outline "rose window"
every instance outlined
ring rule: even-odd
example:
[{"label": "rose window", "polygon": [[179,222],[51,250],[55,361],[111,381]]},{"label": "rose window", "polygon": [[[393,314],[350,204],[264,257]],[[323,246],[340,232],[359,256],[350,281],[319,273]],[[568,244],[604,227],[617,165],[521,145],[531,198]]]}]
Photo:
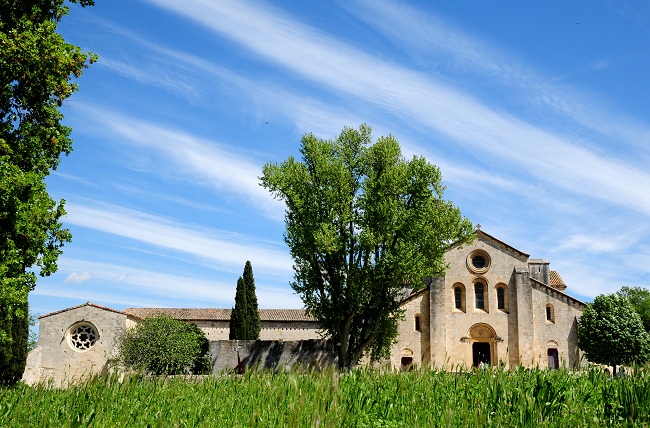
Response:
[{"label": "rose window", "polygon": [[69,341],[73,348],[80,351],[84,351],[88,350],[95,344],[99,337],[94,327],[88,324],[82,324],[72,328],[69,338]]}]

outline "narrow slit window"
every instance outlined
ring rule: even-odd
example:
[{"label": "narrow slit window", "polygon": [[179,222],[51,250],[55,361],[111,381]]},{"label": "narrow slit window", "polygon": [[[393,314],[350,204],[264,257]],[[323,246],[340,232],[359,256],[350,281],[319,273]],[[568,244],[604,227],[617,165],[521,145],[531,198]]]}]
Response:
[{"label": "narrow slit window", "polygon": [[499,287],[498,289],[497,287],[497,306],[499,310],[505,310],[505,291],[503,287]]}]

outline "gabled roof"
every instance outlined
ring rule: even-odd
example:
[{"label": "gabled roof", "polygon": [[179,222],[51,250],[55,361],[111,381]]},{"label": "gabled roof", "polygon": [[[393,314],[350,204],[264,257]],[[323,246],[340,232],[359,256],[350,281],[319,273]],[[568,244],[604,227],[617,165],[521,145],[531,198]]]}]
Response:
[{"label": "gabled roof", "polygon": [[[519,254],[527,258],[531,256],[523,251],[521,251],[514,247],[487,233],[480,229],[480,225],[474,232],[474,233],[478,238],[482,238],[494,241],[500,243],[514,252]],[[460,245],[457,241],[448,247],[448,251]]]},{"label": "gabled roof", "polygon": [[522,251],[521,251],[514,247],[483,231],[479,228],[474,232],[479,236],[482,236],[497,242],[505,246],[514,252],[515,252],[528,258],[530,257],[530,255]]},{"label": "gabled roof", "polygon": [[117,313],[120,314],[125,314],[125,312],[117,310],[103,306],[95,304],[89,301],[86,303],[68,308],[42,315],[37,318],[41,319],[58,314],[76,309],[86,306],[90,306],[99,309]]},{"label": "gabled roof", "polygon": [[[124,310],[127,315],[139,319],[143,319],[152,316],[161,315],[165,315],[176,319],[188,321],[230,321],[231,309],[209,308],[128,308]],[[312,317],[307,315],[304,309],[259,309],[261,321],[275,322],[296,321],[304,321],[308,322],[317,321]]]}]

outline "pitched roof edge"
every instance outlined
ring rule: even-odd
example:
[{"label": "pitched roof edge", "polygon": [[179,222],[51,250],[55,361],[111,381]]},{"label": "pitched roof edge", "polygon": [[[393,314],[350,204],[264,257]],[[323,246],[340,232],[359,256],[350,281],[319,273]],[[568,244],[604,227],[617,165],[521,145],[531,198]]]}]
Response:
[{"label": "pitched roof edge", "polygon": [[51,316],[86,306],[90,306],[95,308],[104,310],[120,314],[126,315],[125,311],[121,311],[107,307],[95,304],[89,301],[85,303],[49,313],[44,315],[39,316],[38,319],[42,319]]},{"label": "pitched roof edge", "polygon": [[531,277],[530,279],[531,283],[537,286],[553,293],[556,293],[561,296],[573,301],[575,303],[584,308],[587,304],[567,294],[560,290],[535,279]]}]

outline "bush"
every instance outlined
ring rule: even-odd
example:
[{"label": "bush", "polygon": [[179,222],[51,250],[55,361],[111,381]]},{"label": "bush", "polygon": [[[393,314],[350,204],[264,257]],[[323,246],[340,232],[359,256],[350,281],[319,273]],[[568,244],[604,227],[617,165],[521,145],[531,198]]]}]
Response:
[{"label": "bush", "polygon": [[194,324],[173,319],[167,316],[156,316],[147,318],[142,322],[131,329],[126,330],[121,337],[119,343],[120,361],[127,368],[158,375],[169,374],[185,374],[189,373],[200,374],[208,372],[212,366],[208,354],[209,342],[200,328]]}]

